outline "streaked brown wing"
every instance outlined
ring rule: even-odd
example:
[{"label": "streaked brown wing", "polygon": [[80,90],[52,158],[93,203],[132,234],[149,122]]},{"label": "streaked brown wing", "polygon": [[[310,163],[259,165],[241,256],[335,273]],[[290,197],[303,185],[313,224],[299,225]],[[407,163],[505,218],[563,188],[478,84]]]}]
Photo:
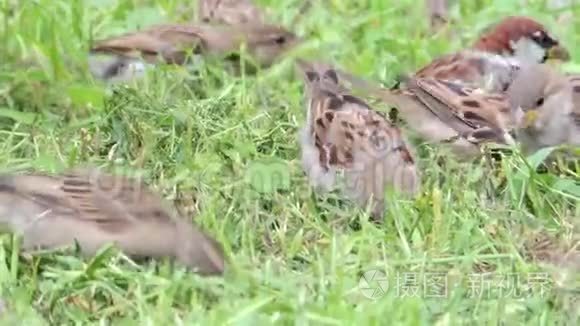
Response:
[{"label": "streaked brown wing", "polygon": [[47,214],[64,218],[71,218],[84,220],[88,223],[93,223],[108,231],[121,232],[132,224],[141,221],[167,223],[167,220],[173,218],[172,212],[166,208],[162,198],[149,190],[144,183],[121,176],[116,176],[104,173],[96,169],[79,169],[67,172],[58,177],[38,175],[26,175],[12,176],[9,184],[14,188],[14,192],[46,209]]},{"label": "streaked brown wing", "polygon": [[485,63],[479,58],[467,56],[464,53],[460,52],[459,53],[455,53],[444,55],[434,60],[424,67],[417,71],[416,71],[414,76],[417,78],[432,78],[451,81],[460,81],[464,83],[478,83],[482,78]]},{"label": "streaked brown wing", "polygon": [[[413,95],[429,110],[441,121],[461,134],[467,133],[478,127],[473,124],[461,118],[456,107],[452,106],[455,104],[450,99],[443,96],[442,84],[438,81],[433,79],[417,79],[413,78],[408,81],[406,85],[409,92]],[[445,95],[450,95],[447,91]]]},{"label": "streaked brown wing", "polygon": [[11,192],[17,195],[27,199],[38,205],[47,211],[53,212],[60,215],[74,215],[79,212],[73,207],[72,207],[60,189],[61,185],[61,180],[57,177],[42,175],[24,174],[26,175],[16,175],[4,176],[2,183],[3,187],[9,187]]},{"label": "streaked brown wing", "polygon": [[470,129],[488,128],[491,129],[505,129],[510,127],[511,113],[507,98],[502,94],[493,94],[447,81],[442,81],[431,79],[420,79],[415,83],[422,91],[416,93],[422,100],[437,116],[447,120],[443,120],[459,132],[464,132]]},{"label": "streaked brown wing", "polygon": [[390,123],[384,116],[373,110],[362,100],[352,95],[344,94],[329,97],[325,102],[324,110],[318,111],[320,113],[316,120],[315,134],[322,144],[327,144],[328,148],[327,163],[342,168],[351,168],[358,154],[367,157],[363,160],[381,158],[402,145],[400,131],[394,127]]},{"label": "streaked brown wing", "polygon": [[63,175],[61,188],[70,204],[81,213],[81,218],[90,220],[111,231],[120,230],[132,223],[161,221],[165,223],[172,218],[172,213],[167,208],[162,198],[150,190],[144,183],[132,178],[104,173],[96,169],[85,169],[72,171]]},{"label": "streaked brown wing", "polygon": [[348,79],[348,74],[336,70],[327,64],[319,62],[306,62],[299,59],[298,66],[304,73],[310,96],[309,110],[312,121],[310,123],[315,139],[315,144],[319,148],[321,165],[325,167],[332,166],[343,168],[351,168],[357,154],[371,156],[382,155],[395,147],[399,147],[401,138],[399,130],[391,125],[385,117],[372,109],[366,102],[359,98],[350,94],[339,79],[346,77],[348,82],[357,82]]}]

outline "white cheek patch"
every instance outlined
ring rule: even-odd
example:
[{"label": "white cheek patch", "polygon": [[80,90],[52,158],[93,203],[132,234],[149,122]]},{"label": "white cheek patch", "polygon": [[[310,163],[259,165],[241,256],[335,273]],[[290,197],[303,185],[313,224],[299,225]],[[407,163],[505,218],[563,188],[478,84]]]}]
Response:
[{"label": "white cheek patch", "polygon": [[533,40],[524,37],[516,42],[511,41],[510,44],[514,50],[514,58],[523,63],[528,64],[541,63],[544,58],[547,50],[543,48]]}]

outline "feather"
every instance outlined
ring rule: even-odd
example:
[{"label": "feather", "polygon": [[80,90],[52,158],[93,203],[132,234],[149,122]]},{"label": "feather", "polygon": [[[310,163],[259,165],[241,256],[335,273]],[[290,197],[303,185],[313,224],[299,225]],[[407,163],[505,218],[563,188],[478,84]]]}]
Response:
[{"label": "feather", "polygon": [[222,274],[224,269],[223,251],[220,244],[198,229],[198,227],[182,218],[161,197],[150,190],[145,184],[134,179],[107,174],[95,169],[75,169],[57,176],[51,176],[38,174],[18,175],[5,175],[0,178],[0,221],[14,232],[23,235],[23,247],[26,251],[40,248],[53,249],[78,242],[84,255],[92,255],[105,244],[112,243],[128,255],[139,257],[171,257],[202,274]]},{"label": "feather", "polygon": [[[402,193],[414,195],[419,191],[420,175],[411,148],[404,138],[400,130],[389,122],[385,116],[374,110],[362,100],[352,95],[341,85],[338,71],[326,64],[299,61],[298,65],[304,76],[307,98],[307,121],[301,132],[303,166],[311,182],[316,188],[325,190],[338,189],[347,197],[365,207],[370,200],[374,218],[381,218],[384,210],[384,192],[390,187]],[[339,183],[338,174],[343,174],[343,184]]]}]

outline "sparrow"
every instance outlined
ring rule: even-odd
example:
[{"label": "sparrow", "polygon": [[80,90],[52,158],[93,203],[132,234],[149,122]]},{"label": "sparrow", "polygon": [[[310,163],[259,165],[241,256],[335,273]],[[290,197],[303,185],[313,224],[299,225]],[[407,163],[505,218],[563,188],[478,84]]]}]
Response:
[{"label": "sparrow", "polygon": [[[370,205],[372,218],[378,221],[382,219],[385,207],[384,194],[388,187],[405,194],[414,195],[418,193],[420,186],[420,173],[414,157],[413,151],[400,130],[362,100],[350,94],[341,84],[336,70],[329,65],[317,62],[309,62],[299,59],[296,66],[304,78],[307,116],[305,125],[300,132],[300,143],[303,168],[313,187],[323,193],[337,189],[346,197],[363,206]],[[343,185],[339,184],[342,179]]]},{"label": "sparrow", "polygon": [[528,17],[518,16],[508,16],[495,25],[488,27],[471,48],[439,57],[414,73],[415,78],[432,78],[446,80],[464,84],[492,92],[505,91],[522,66],[554,60],[568,61],[570,57],[568,50],[560,44],[558,40],[548,32],[545,26]]},{"label": "sparrow", "polygon": [[481,154],[483,144],[516,145],[512,133],[521,114],[511,108],[507,95],[503,93],[494,93],[460,83],[441,79],[430,78],[406,77],[400,89],[388,89],[341,70],[339,74],[355,88],[359,89],[397,108],[409,127],[428,143],[449,144],[453,153],[460,159],[469,160]]},{"label": "sparrow", "polygon": [[189,62],[190,54],[213,55],[221,56],[231,60],[239,59],[235,54],[244,43],[247,47],[248,52],[255,62],[262,67],[267,67],[274,63],[282,54],[300,42],[300,38],[293,33],[280,26],[257,24],[246,24],[238,26],[203,24],[166,24],[155,25],[143,30],[129,33],[95,42],[90,51],[89,66],[94,76],[109,81],[122,81],[136,78],[142,75],[149,65],[162,62],[181,65]]},{"label": "sparrow", "polygon": [[86,168],[70,170],[55,176],[39,174],[9,174],[0,176],[0,225],[23,237],[22,247],[26,252],[41,249],[54,249],[78,243],[81,253],[86,256],[94,255],[102,246],[111,243],[129,256],[155,258],[168,257],[177,261],[202,275],[223,275],[225,263],[222,246],[192,223],[179,216],[174,208],[170,207],[159,195],[153,192],[143,183],[135,179],[105,173],[97,169]]},{"label": "sparrow", "polygon": [[514,81],[507,91],[512,109],[524,111],[518,122],[516,134],[526,152],[532,152],[542,148],[566,144],[574,146],[580,146],[580,75],[571,74],[566,76],[546,64],[537,64],[523,70]]},{"label": "sparrow", "polygon": [[250,0],[198,0],[198,20],[205,23],[212,23],[232,25],[238,25],[251,23],[258,24],[265,23],[263,11]]}]

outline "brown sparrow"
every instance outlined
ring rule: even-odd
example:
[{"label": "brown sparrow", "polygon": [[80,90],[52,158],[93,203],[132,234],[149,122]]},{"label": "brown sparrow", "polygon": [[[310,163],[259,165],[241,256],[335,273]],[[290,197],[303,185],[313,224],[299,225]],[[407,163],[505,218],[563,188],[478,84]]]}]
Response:
[{"label": "brown sparrow", "polygon": [[[304,76],[307,108],[306,124],[301,131],[302,165],[311,183],[316,189],[324,192],[339,188],[344,195],[361,205],[371,204],[373,218],[378,219],[382,218],[384,211],[384,193],[388,186],[404,193],[415,194],[419,191],[420,177],[411,149],[398,128],[390,124],[388,120],[360,99],[351,95],[340,85],[337,72],[329,66],[321,63],[311,63],[299,60],[298,67]],[[338,185],[338,173],[343,174],[346,185]]]},{"label": "brown sparrow", "polygon": [[223,274],[225,262],[221,245],[190,222],[182,218],[158,195],[154,193],[144,184],[133,179],[107,174],[95,169],[69,171],[59,176],[50,176],[37,174],[23,175],[5,175],[0,177],[0,223],[23,237],[23,250],[53,249],[78,243],[83,255],[92,255],[100,248],[108,243],[112,243],[125,253],[133,257],[173,258],[201,274]]},{"label": "brown sparrow", "polygon": [[450,144],[452,151],[462,159],[470,159],[481,153],[481,145],[488,143],[511,145],[515,144],[514,140],[510,133],[515,126],[518,118],[517,113],[512,111],[507,96],[502,93],[492,93],[455,82],[430,78],[409,77],[400,89],[385,89],[345,72],[340,70],[339,74],[354,87],[366,92],[397,108],[410,128],[417,132],[422,138],[429,142]]},{"label": "brown sparrow", "polygon": [[527,151],[535,151],[541,148],[566,144],[580,147],[580,75],[570,75],[566,76],[558,72],[553,68],[544,64],[534,65],[522,70],[507,91],[513,110],[523,110],[524,114],[518,125],[517,137]]},{"label": "brown sparrow", "polygon": [[257,24],[264,23],[264,14],[262,10],[254,4],[252,0],[198,0],[198,20],[207,23],[212,23],[232,25],[237,25],[250,23]]},{"label": "brown sparrow", "polygon": [[525,65],[544,62],[550,59],[566,61],[570,58],[568,51],[560,45],[557,39],[549,33],[544,26],[528,17],[512,16],[504,19],[497,24],[488,28],[475,43],[472,48],[455,53],[442,56],[434,60],[426,66],[414,73],[415,77],[424,78],[428,77],[461,83],[489,91],[505,91],[521,67]]},{"label": "brown sparrow", "polygon": [[[286,51],[298,43],[300,39],[296,35],[282,27],[272,25],[248,24],[237,26],[202,24],[167,24],[152,26],[144,30],[129,33],[96,42],[91,50],[89,65],[94,75],[106,80],[127,80],[142,75],[147,65],[162,62],[177,64],[186,64],[190,54],[227,56],[240,49],[241,44],[246,44],[249,53],[256,63],[264,67],[269,66]],[[105,57],[98,56],[103,53]]]}]

